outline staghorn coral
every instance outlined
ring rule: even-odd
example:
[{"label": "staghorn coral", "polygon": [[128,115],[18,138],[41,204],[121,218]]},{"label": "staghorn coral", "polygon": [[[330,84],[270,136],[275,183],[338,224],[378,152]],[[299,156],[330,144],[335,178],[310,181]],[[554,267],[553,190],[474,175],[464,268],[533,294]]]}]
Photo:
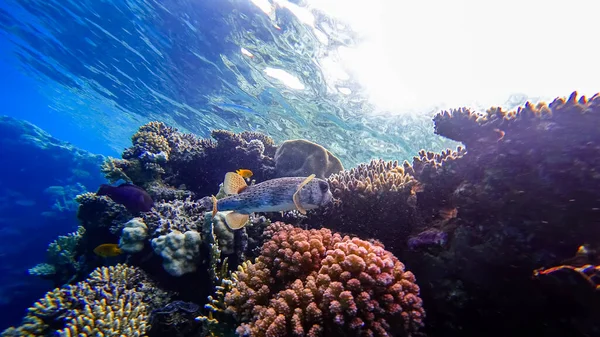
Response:
[{"label": "staghorn coral", "polygon": [[317,178],[325,179],[332,174],[340,172],[344,169],[341,161],[321,145],[302,139],[290,140],[284,142],[278,147],[274,157],[276,176],[280,177],[291,176],[289,177],[316,175]]},{"label": "staghorn coral", "polygon": [[2,333],[2,337],[78,336],[83,337],[90,336],[144,336],[148,326],[148,316],[150,311],[158,307],[163,306],[170,300],[171,295],[157,288],[143,272],[134,267],[122,265],[111,267],[101,267],[94,271],[89,278],[75,285],[55,289],[49,292],[29,309],[27,314],[20,326],[9,328]]},{"label": "staghorn coral", "polygon": [[421,327],[424,313],[413,273],[405,272],[404,265],[380,245],[354,238],[340,236],[327,229],[306,230],[276,223],[268,231],[280,230],[272,234],[272,239],[264,244],[261,254],[254,263],[246,262],[232,276],[232,284],[228,286],[223,301],[226,312],[232,313],[241,324],[236,331],[241,335],[266,336],[327,336],[362,335],[382,336],[395,335],[411,335]]},{"label": "staghorn coral", "polygon": [[56,240],[49,244],[47,251],[47,263],[39,264],[28,270],[29,274],[51,279],[58,286],[71,282],[77,275],[80,271],[82,267],[78,258],[77,249],[86,230],[80,225],[76,231],[63,236],[59,236]]}]

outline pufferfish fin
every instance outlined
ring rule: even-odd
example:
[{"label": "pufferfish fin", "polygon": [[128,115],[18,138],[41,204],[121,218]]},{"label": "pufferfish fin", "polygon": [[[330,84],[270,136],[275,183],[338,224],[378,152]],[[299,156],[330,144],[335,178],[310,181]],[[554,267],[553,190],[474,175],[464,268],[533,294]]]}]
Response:
[{"label": "pufferfish fin", "polygon": [[312,180],[315,176],[315,174],[311,174],[313,175],[308,176],[303,182],[299,184],[296,191],[293,195],[293,201],[298,211],[302,214],[306,214],[306,211],[302,205],[300,201],[300,192],[302,188]]},{"label": "pufferfish fin", "polygon": [[247,223],[249,220],[249,214],[245,214],[234,212],[229,212],[225,217],[225,221],[227,225],[230,229],[235,230],[243,228]]},{"label": "pufferfish fin", "polygon": [[242,176],[234,172],[228,172],[225,177],[223,184],[223,189],[224,193],[230,195],[239,193],[244,190],[247,186],[246,182]]},{"label": "pufferfish fin", "polygon": [[214,217],[218,211],[217,206],[217,202],[218,202],[217,198],[213,195],[211,198],[213,206],[212,211],[212,215],[213,219]]}]

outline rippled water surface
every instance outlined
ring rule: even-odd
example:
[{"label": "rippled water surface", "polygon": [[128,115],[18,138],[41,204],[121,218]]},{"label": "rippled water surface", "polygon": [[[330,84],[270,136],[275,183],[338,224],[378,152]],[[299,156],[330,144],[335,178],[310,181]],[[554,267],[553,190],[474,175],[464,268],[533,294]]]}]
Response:
[{"label": "rippled water surface", "polygon": [[294,138],[306,138],[328,145],[348,166],[375,157],[408,158],[420,148],[439,149],[448,144],[432,135],[431,114],[385,118],[362,94],[360,85],[349,75],[328,65],[335,64],[339,47],[351,48],[361,39],[347,25],[318,11],[288,3],[261,9],[259,2],[237,1],[9,1],[0,7],[3,60],[35,84],[38,93],[48,102],[49,110],[30,113],[58,115],[77,129],[94,133],[116,152],[128,144],[128,136],[141,124],[150,120],[162,120],[183,130],[207,136],[211,129],[222,128],[236,131],[251,129],[267,133],[279,141]]}]

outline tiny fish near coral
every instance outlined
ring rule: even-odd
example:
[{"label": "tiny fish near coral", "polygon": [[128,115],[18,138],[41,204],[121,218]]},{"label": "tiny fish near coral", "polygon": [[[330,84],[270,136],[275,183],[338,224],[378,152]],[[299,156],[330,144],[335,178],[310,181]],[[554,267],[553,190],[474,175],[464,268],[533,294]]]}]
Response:
[{"label": "tiny fish near coral", "polygon": [[96,193],[98,196],[106,195],[112,199],[113,201],[126,207],[128,211],[133,213],[146,212],[150,211],[154,204],[154,203],[150,195],[142,188],[129,183],[125,183],[118,186],[113,186],[105,184],[102,184]]},{"label": "tiny fish near coral", "polygon": [[232,229],[240,229],[247,223],[250,213],[257,212],[272,212],[287,211],[296,209],[305,214],[307,209],[315,209],[331,202],[333,198],[327,182],[321,179],[314,178],[314,175],[307,177],[287,177],[274,179],[248,186],[242,176],[233,172],[226,173],[223,189],[228,196],[218,200],[213,196],[213,216],[218,211],[234,211],[226,214],[226,223]]}]

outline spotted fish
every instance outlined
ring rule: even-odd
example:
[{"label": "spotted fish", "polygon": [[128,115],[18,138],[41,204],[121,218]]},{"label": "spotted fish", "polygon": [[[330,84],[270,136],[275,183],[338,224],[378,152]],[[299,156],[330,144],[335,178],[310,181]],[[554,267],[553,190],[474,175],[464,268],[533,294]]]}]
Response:
[{"label": "spotted fish", "polygon": [[287,177],[274,179],[248,186],[242,176],[233,172],[228,172],[224,178],[223,189],[228,196],[218,200],[213,195],[213,216],[219,211],[231,211],[225,217],[227,225],[232,229],[239,229],[244,227],[249,218],[249,214],[256,212],[274,212],[287,211],[296,209],[304,215],[308,209],[315,209],[331,202],[333,198],[328,183],[324,180],[316,178],[314,174],[308,177]]}]

